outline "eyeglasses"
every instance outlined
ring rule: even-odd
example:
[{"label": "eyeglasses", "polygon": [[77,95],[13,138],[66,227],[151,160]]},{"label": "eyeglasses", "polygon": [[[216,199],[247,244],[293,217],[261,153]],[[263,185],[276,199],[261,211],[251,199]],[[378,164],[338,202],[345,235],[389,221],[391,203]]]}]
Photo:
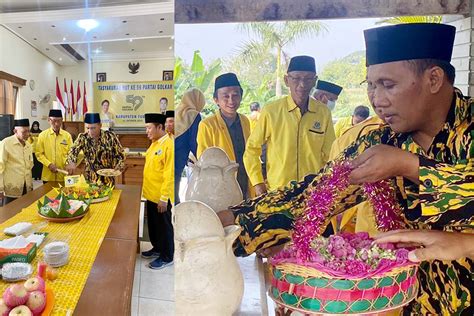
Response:
[{"label": "eyeglasses", "polygon": [[287,76],[292,83],[297,84],[301,82],[302,82],[305,84],[311,84],[317,80],[318,76],[312,77],[294,77],[290,75],[287,75]]}]

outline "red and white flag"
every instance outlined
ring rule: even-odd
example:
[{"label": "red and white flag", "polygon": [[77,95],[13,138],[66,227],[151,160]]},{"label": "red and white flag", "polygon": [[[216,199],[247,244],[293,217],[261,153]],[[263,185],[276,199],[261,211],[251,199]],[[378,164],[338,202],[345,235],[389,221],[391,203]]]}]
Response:
[{"label": "red and white flag", "polygon": [[76,106],[79,119],[80,118],[82,114],[82,110],[80,102],[81,98],[80,81],[78,81],[77,91],[76,102]]},{"label": "red and white flag", "polygon": [[58,77],[56,77],[56,98],[59,108],[62,112],[64,118],[65,114],[65,112],[66,108],[64,104],[64,103],[58,81]]},{"label": "red and white flag", "polygon": [[84,87],[83,104],[83,115],[85,115],[88,111],[87,103],[86,90],[86,82],[84,82]]},{"label": "red and white flag", "polygon": [[68,98],[68,94],[66,82],[66,80],[64,77],[64,88],[63,97],[64,105],[66,109],[66,116],[65,120],[67,120],[68,116],[69,116],[70,110]]},{"label": "red and white flag", "polygon": [[71,109],[73,120],[74,120],[76,112],[77,112],[76,110],[75,97],[73,87],[73,80],[71,80],[70,91],[70,98],[69,98],[71,105]]}]

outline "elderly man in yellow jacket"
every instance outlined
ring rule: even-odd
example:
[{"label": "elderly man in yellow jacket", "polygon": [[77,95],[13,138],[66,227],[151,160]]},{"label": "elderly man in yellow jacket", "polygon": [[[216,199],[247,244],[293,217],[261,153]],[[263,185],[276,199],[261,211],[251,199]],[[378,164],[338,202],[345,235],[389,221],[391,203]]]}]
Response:
[{"label": "elderly man in yellow jacket", "polygon": [[29,119],[20,119],[14,121],[14,135],[7,137],[0,142],[0,198],[5,198],[5,204],[10,202],[32,190],[33,188],[32,170],[33,166],[33,156],[32,147],[28,140],[30,134],[29,127]]},{"label": "elderly man in yellow jacket", "polygon": [[330,110],[334,109],[339,96],[343,88],[337,84],[322,80],[318,80],[314,91],[313,96],[316,100],[320,101],[325,104]]},{"label": "elderly man in yellow jacket", "polygon": [[250,189],[249,181],[243,160],[246,143],[250,133],[250,123],[248,118],[244,115],[236,113],[239,107],[242,99],[243,90],[237,77],[234,73],[226,73],[216,78],[215,83],[214,96],[214,100],[220,109],[213,115],[200,122],[197,137],[197,152],[198,158],[208,147],[218,147],[224,150],[230,159],[239,164],[237,175],[237,180],[242,191],[244,199],[251,197],[252,193]]},{"label": "elderly man in yellow jacket", "polygon": [[174,202],[174,139],[166,132],[165,127],[166,116],[164,114],[152,113],[147,113],[145,116],[145,123],[147,135],[152,142],[146,153],[145,159],[143,189],[143,195],[146,200],[146,206],[149,237],[153,248],[147,251],[142,252],[142,257],[146,258],[155,259],[148,264],[148,267],[152,269],[161,269],[173,263],[174,241],[173,228],[171,218],[171,209]]},{"label": "elderly man in yellow jacket", "polygon": [[49,113],[48,124],[50,124],[50,128],[44,131],[39,134],[35,152],[37,159],[43,164],[42,179],[44,181],[64,181],[64,174],[58,171],[58,169],[65,169],[65,164],[67,155],[73,143],[70,133],[61,128],[63,119],[61,110],[53,109]]},{"label": "elderly man in yellow jacket", "polygon": [[[313,58],[308,56],[296,56],[291,59],[287,73],[284,78],[286,86],[290,89],[290,94],[265,106],[262,111],[258,122],[248,140],[244,156],[245,166],[251,182],[255,189],[257,195],[265,193],[268,189],[273,190],[288,185],[290,181],[298,181],[308,174],[316,172],[328,161],[330,149],[335,138],[333,125],[330,111],[325,104],[310,97],[310,92],[317,80],[315,62]],[[263,144],[267,145],[267,177],[268,187],[265,183],[260,162],[261,148]]]}]

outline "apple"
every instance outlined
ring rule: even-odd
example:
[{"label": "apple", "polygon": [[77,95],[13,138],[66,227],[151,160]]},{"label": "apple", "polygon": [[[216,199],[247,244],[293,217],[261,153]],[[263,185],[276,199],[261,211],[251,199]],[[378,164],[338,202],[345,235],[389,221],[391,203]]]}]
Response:
[{"label": "apple", "polygon": [[11,310],[11,308],[6,305],[3,299],[0,299],[0,316],[8,316],[8,315]]},{"label": "apple", "polygon": [[3,295],[3,299],[6,305],[13,308],[19,305],[25,304],[28,298],[29,294],[23,285],[24,284],[15,284],[7,288]]},{"label": "apple", "polygon": [[23,305],[21,305],[14,308],[10,311],[9,316],[15,316],[19,315],[24,316],[33,316],[32,312],[30,310],[27,306]]},{"label": "apple", "polygon": [[30,294],[26,305],[27,305],[34,315],[39,315],[44,310],[46,303],[46,298],[44,293],[40,291],[32,291],[34,292],[30,292]]},{"label": "apple", "polygon": [[28,292],[39,291],[45,292],[45,284],[44,279],[38,276],[36,277],[30,278],[24,282],[24,286],[25,288]]}]

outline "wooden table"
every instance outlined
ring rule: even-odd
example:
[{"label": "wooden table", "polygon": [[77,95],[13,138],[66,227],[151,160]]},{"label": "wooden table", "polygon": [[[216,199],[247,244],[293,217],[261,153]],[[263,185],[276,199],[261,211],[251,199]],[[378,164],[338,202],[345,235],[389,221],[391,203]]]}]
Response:
[{"label": "wooden table", "polygon": [[[138,230],[141,190],[139,186],[117,185],[116,188],[122,190],[116,210],[91,270],[75,310],[74,315],[112,315],[131,315],[131,303],[136,257],[136,251],[138,243]],[[0,207],[0,223],[17,214],[24,208],[30,205],[52,189],[52,185],[48,183],[3,207]]]}]

